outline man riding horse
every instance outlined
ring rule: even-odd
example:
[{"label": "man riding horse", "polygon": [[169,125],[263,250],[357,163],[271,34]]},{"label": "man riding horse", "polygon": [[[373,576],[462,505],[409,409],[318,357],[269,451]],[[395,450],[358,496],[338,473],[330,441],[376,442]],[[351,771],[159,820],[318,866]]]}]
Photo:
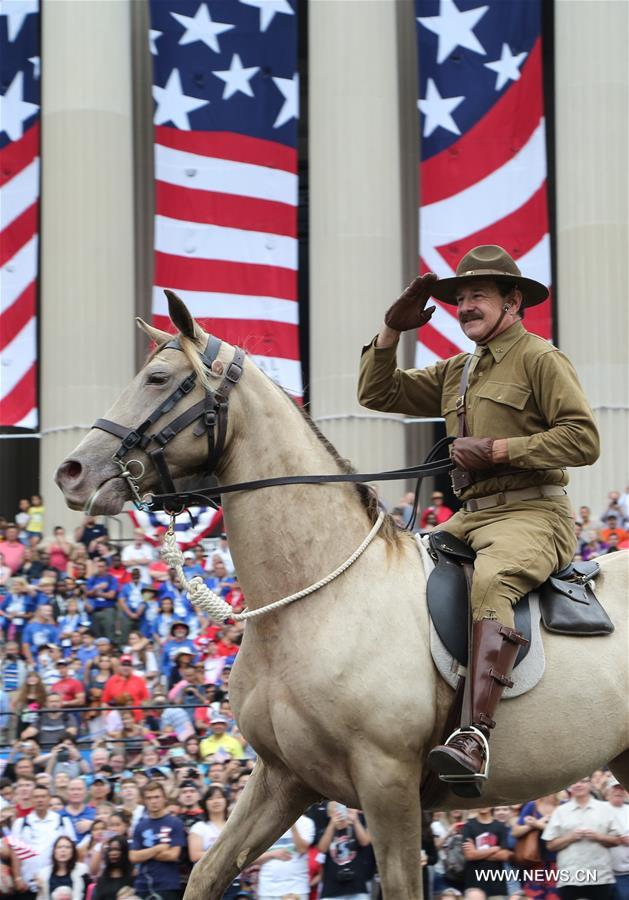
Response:
[{"label": "man riding horse", "polygon": [[[463,707],[468,728],[449,737],[444,744],[431,749],[428,765],[441,775],[474,779],[487,770],[488,737],[495,724],[493,717],[524,639],[514,628],[513,606],[526,594],[572,560],[576,546],[574,523],[565,487],[568,478],[565,467],[593,464],[599,456],[599,439],[592,413],[570,360],[548,342],[526,331],[522,323],[525,308],[544,302],[549,292],[541,283],[523,276],[512,258],[500,246],[477,246],[462,258],[454,277],[439,280],[431,273],[416,278],[386,313],[381,331],[362,353],[358,394],[361,404],[371,409],[423,416],[444,416],[448,434],[456,437],[451,447],[453,488],[463,508],[440,527],[470,545],[476,554],[471,591],[471,644]],[[464,335],[477,345],[473,355],[462,353],[423,369],[396,369],[396,348],[401,332],[417,329],[429,321],[436,307],[425,308],[430,295],[455,308]]]}]

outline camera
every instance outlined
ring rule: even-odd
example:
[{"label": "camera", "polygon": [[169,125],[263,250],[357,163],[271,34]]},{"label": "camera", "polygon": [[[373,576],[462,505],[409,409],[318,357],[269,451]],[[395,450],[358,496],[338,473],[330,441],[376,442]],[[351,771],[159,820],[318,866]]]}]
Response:
[{"label": "camera", "polygon": [[337,882],[342,883],[346,883],[350,882],[354,880],[355,874],[354,870],[352,866],[347,864],[338,866],[336,873],[336,878]]},{"label": "camera", "polygon": [[69,751],[66,747],[62,747],[59,751],[57,755],[57,760],[60,762],[67,762],[70,757]]}]

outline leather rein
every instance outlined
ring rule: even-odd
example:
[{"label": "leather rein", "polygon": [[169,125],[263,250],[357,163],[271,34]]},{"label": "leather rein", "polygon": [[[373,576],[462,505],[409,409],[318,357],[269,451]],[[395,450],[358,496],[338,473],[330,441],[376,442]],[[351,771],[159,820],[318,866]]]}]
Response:
[{"label": "leather rein", "polygon": [[[167,444],[189,426],[198,421],[194,431],[195,436],[206,434],[208,443],[207,477],[213,477],[225,445],[228,417],[229,395],[244,373],[245,352],[237,346],[217,390],[206,388],[205,397],[178,416],[158,431],[150,433],[150,429],[194,388],[197,378],[195,371],[187,375],[172,394],[168,397],[137,427],[129,428],[101,417],[92,426],[122,439],[112,459],[122,469],[119,476],[128,481],[135,507],[143,511],[163,510],[174,516],[195,505],[217,506],[216,499],[224,494],[290,484],[312,484],[398,480],[408,478],[418,478],[415,495],[416,510],[422,478],[451,470],[454,464],[449,457],[436,459],[436,454],[453,440],[449,437],[443,438],[434,445],[423,464],[382,472],[284,476],[224,485],[211,485],[195,491],[176,491],[165,455]],[[132,459],[124,462],[125,456],[136,447],[146,451],[157,471],[163,493],[140,496],[139,483],[146,469],[140,460]],[[205,350],[198,355],[204,366],[210,371],[223,342],[210,335]],[[177,336],[159,348],[182,350]],[[87,507],[88,513],[102,485],[91,497]],[[158,445],[155,449],[148,451],[151,444]],[[138,466],[134,474],[131,465]]]}]

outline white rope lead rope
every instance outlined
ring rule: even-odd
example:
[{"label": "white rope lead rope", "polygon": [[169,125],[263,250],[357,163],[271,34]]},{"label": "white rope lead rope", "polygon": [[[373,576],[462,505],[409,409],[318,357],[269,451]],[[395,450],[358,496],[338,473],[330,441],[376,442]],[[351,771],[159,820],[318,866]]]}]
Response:
[{"label": "white rope lead rope", "polygon": [[169,567],[174,568],[184,589],[188,591],[191,602],[209,615],[213,620],[221,622],[230,619],[241,621],[256,617],[281,608],[314,592],[328,584],[339,576],[359,558],[376,536],[382,525],[385,514],[381,511],[372,529],[361,544],[348,559],[332,572],[314,584],[296,593],[254,610],[246,610],[239,614],[234,614],[232,607],[206,585],[201,576],[195,576],[188,582],[183,571],[183,554],[177,545],[173,519],[164,540],[161,552],[162,557]]}]

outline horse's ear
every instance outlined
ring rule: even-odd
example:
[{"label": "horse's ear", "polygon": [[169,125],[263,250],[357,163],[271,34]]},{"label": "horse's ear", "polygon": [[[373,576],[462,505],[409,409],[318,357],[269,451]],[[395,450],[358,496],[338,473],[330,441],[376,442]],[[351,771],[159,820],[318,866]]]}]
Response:
[{"label": "horse's ear", "polygon": [[169,313],[171,320],[179,332],[184,336],[194,340],[198,333],[196,324],[186,305],[173,291],[166,289],[164,292],[168,300]]},{"label": "horse's ear", "polygon": [[163,331],[152,326],[145,322],[142,318],[136,317],[137,326],[147,334],[149,338],[159,345],[163,344],[172,338],[173,336],[167,332]]}]

